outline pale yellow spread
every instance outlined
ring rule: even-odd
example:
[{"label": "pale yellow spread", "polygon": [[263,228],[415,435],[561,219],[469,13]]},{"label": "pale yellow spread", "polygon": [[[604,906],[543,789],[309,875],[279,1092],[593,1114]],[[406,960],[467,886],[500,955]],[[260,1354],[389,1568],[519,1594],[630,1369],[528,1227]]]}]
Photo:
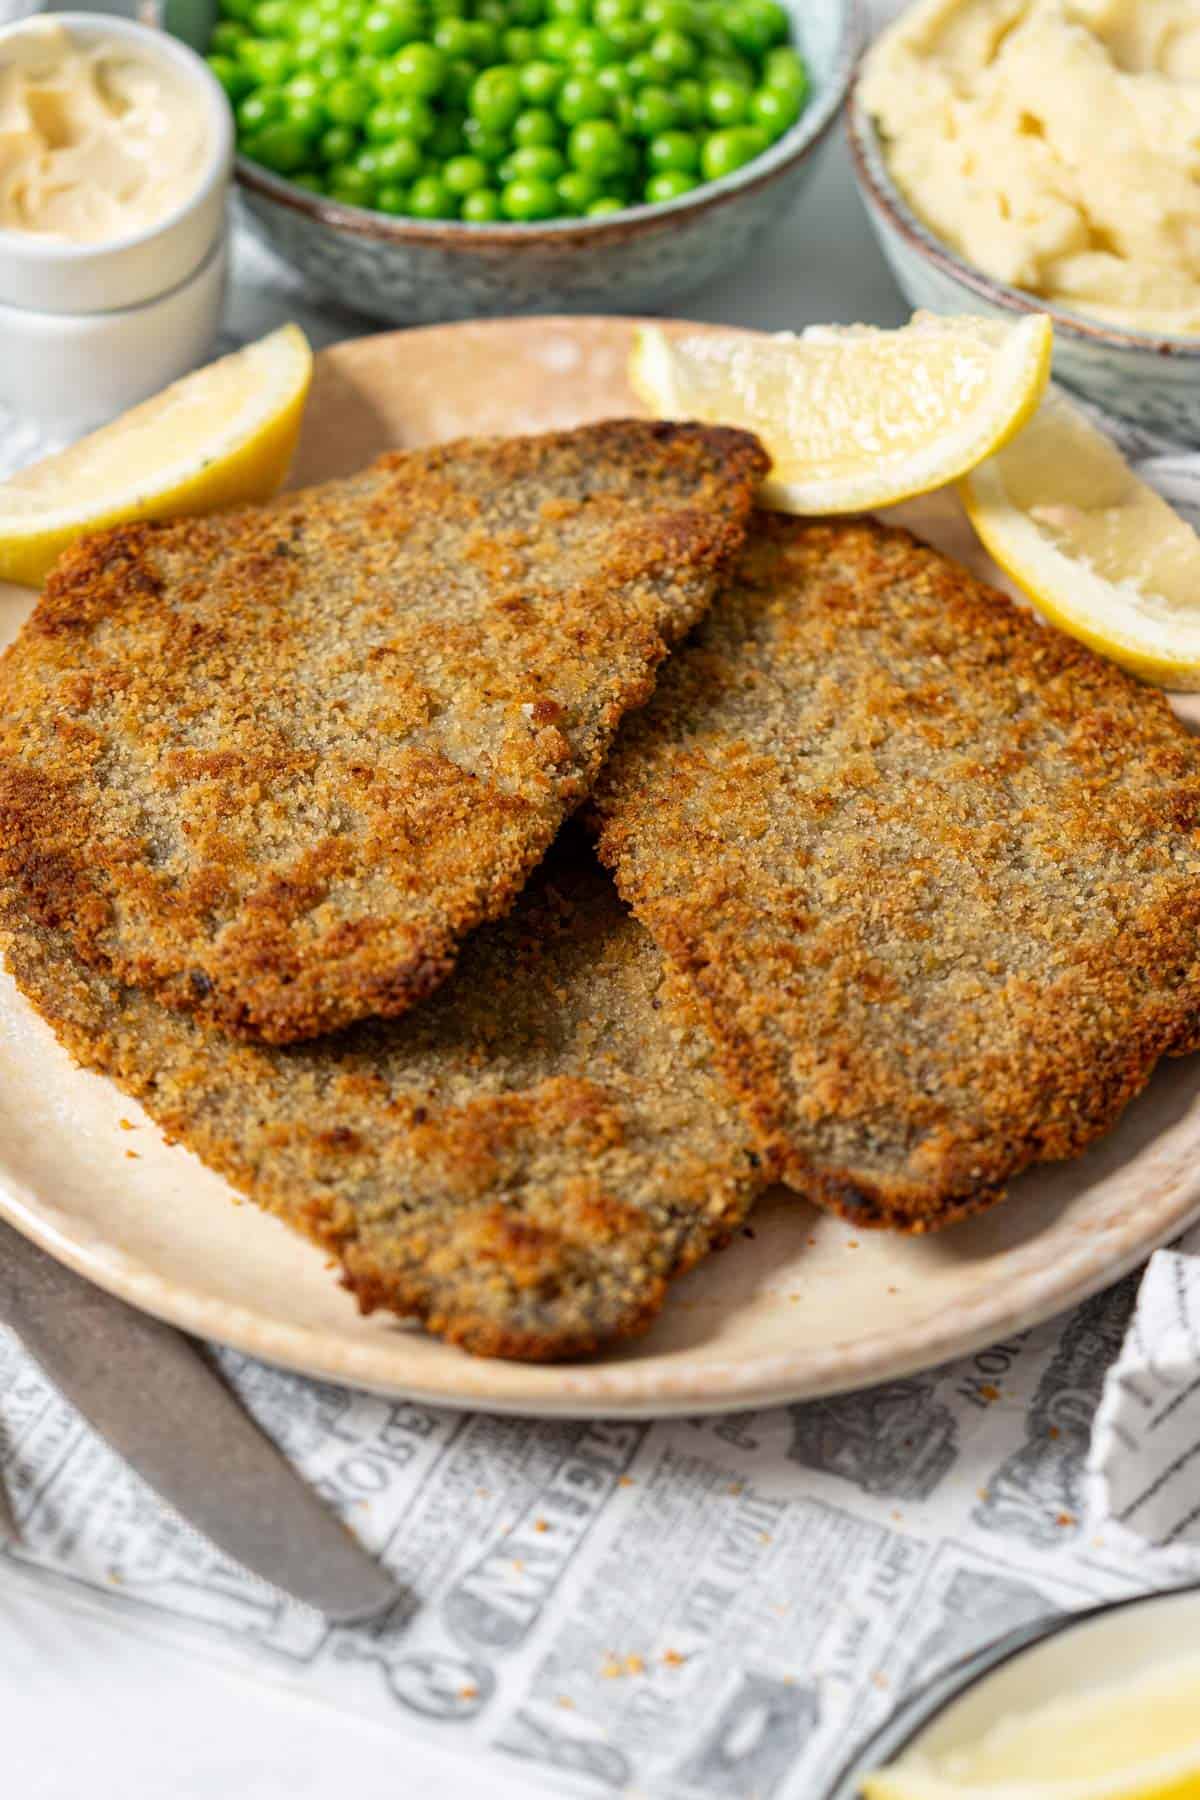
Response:
[{"label": "pale yellow spread", "polygon": [[89,47],[77,44],[60,24],[42,20],[0,45],[0,227],[79,243],[107,241],[131,235],[159,221],[186,199],[199,181],[210,133],[203,103],[169,63],[117,39]]},{"label": "pale yellow spread", "polygon": [[1200,0],[919,0],[878,40],[867,61],[861,98],[879,126],[891,173],[914,210],[934,232],[987,274],[1065,307],[1134,329],[1175,334],[1200,334]]}]

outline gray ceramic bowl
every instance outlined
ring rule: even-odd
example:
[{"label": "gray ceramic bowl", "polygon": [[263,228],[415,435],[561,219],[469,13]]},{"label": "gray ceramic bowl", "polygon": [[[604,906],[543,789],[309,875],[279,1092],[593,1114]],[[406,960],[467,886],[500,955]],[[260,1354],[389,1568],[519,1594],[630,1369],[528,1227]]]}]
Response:
[{"label": "gray ceramic bowl", "polygon": [[914,306],[945,314],[968,312],[1000,317],[1044,311],[1052,318],[1055,336],[1055,374],[1066,386],[1153,435],[1181,444],[1200,444],[1200,338],[1174,337],[1122,330],[1047,303],[999,282],[963,260],[916,218],[891,180],[874,124],[860,102],[856,87],[849,106],[848,132],[858,185],[876,235],[900,287]]},{"label": "gray ceramic bowl", "polygon": [[317,197],[241,158],[235,173],[246,216],[255,232],[302,273],[315,289],[363,312],[402,324],[533,313],[654,312],[671,299],[704,284],[742,261],[756,238],[784,217],[805,183],[816,147],[834,120],[846,93],[859,45],[856,0],[787,0],[812,80],[812,95],[798,124],[749,166],[670,203],[634,207],[602,219],[499,226],[415,221],[387,217]]}]

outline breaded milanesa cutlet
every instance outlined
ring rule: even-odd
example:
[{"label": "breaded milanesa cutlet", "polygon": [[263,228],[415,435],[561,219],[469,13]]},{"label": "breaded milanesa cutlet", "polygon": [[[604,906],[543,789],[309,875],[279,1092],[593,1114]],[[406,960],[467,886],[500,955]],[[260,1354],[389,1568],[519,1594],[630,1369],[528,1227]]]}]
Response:
[{"label": "breaded milanesa cutlet", "polygon": [[472,935],[448,984],[401,1020],[365,1022],[333,1037],[287,1048],[245,1044],[83,964],[60,933],[32,923],[18,894],[0,893],[7,961],[23,991],[76,1057],[135,1095],[159,1124],[256,1201],[332,1252],[364,1310],[382,1307],[419,1318],[428,1330],[480,1354],[539,1360],[577,1356],[648,1327],[661,1305],[669,1278],[729,1237],[764,1182],[749,1132],[711,1067],[711,1047],[671,988],[651,939],[623,908],[585,843],[557,844],[508,917]]},{"label": "breaded milanesa cutlet", "polygon": [[503,913],[596,773],[623,714],[649,696],[658,662],[707,607],[718,573],[740,544],[765,457],[751,436],[720,428],[616,421],[543,437],[458,443],[385,457],[360,475],[224,517],[119,527],[86,540],[65,555],[0,671],[0,871],[42,925],[64,931],[85,962],[238,1033],[276,1043],[304,1039],[368,1016],[398,1016],[439,986],[468,930]]},{"label": "breaded milanesa cutlet", "polygon": [[987,1205],[1026,1164],[1074,1155],[1111,1124],[1163,1055],[1200,1046],[1200,751],[1160,696],[1028,614],[904,532],[865,522],[807,522],[760,516],[729,587],[666,672],[650,705],[624,728],[597,790],[602,860],[695,999],[763,1152],[789,1186],[858,1222],[926,1231]]}]

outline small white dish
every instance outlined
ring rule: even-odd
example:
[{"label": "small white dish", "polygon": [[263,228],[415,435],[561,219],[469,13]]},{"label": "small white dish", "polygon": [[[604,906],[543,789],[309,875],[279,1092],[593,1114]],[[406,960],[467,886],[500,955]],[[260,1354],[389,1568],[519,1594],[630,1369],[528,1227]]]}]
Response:
[{"label": "small white dish", "polygon": [[101,312],[72,314],[30,310],[0,304],[0,402],[21,417],[34,421],[45,434],[65,440],[78,436],[152,395],[206,358],[212,349],[222,315],[227,267],[226,243],[222,232],[199,269],[172,290],[136,306]]},{"label": "small white dish", "polygon": [[823,1800],[859,1800],[862,1778],[917,1751],[936,1758],[975,1742],[1002,1720],[1042,1706],[1127,1682],[1132,1684],[1171,1660],[1193,1660],[1200,1644],[1200,1588],[1191,1586],[1109,1603],[1081,1613],[1048,1618],[1025,1625],[983,1648],[972,1652],[911,1695],[843,1770]]},{"label": "small white dish", "polygon": [[68,315],[112,313],[179,290],[205,263],[216,239],[224,233],[226,196],[233,166],[234,128],[228,98],[202,59],[167,33],[112,15],[66,12],[34,16],[0,27],[0,56],[6,43],[46,28],[48,23],[66,30],[74,41],[86,47],[106,43],[126,44],[166,65],[193,93],[207,120],[207,152],[187,197],[160,221],[131,235],[95,243],[70,243],[29,232],[0,229],[0,304],[37,313]]}]

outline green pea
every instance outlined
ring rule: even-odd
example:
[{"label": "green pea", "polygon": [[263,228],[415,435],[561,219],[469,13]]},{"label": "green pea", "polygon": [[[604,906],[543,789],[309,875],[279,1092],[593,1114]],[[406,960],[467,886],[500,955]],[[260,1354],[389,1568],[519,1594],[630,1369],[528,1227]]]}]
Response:
[{"label": "green pea", "polygon": [[329,116],[323,103],[318,99],[305,100],[289,98],[287,102],[286,121],[311,141],[320,136],[329,124]]},{"label": "green pea", "polygon": [[752,99],[751,89],[739,82],[721,78],[709,82],[705,91],[705,109],[708,120],[718,128],[741,125],[749,115]]},{"label": "green pea", "polygon": [[721,15],[721,22],[740,49],[749,55],[762,55],[771,48],[784,42],[789,35],[790,21],[786,10],[774,0],[737,0],[736,4],[726,7]]},{"label": "green pea", "polygon": [[573,126],[568,141],[568,156],[572,166],[597,176],[604,177],[620,173],[624,169],[626,149],[625,142],[616,124],[607,119],[588,119]]},{"label": "green pea", "polygon": [[433,33],[433,45],[448,58],[469,60],[473,57],[474,37],[471,22],[460,18],[449,18],[438,21]]},{"label": "green pea", "polygon": [[580,70],[595,71],[617,60],[618,52],[614,44],[600,31],[592,27],[580,27],[568,47],[568,60],[571,66]]},{"label": "green pea", "polygon": [[430,219],[448,218],[457,215],[457,201],[440,177],[427,175],[421,177],[412,184],[409,194],[409,207],[413,217]]},{"label": "green pea", "polygon": [[619,196],[607,195],[596,199],[587,208],[587,217],[602,217],[625,210],[625,200]]},{"label": "green pea", "polygon": [[591,9],[591,0],[547,0],[546,11],[548,17],[572,20],[582,22],[588,21]]},{"label": "green pea", "polygon": [[757,156],[763,146],[760,134],[747,127],[732,127],[715,132],[705,141],[701,153],[701,170],[706,180],[717,180],[733,172]]},{"label": "green pea", "polygon": [[673,200],[694,189],[698,185],[696,176],[680,169],[666,169],[657,172],[648,178],[644,190],[644,198],[647,204],[655,204]]},{"label": "green pea", "polygon": [[505,131],[509,129],[522,108],[522,95],[517,72],[503,65],[483,71],[477,78],[471,90],[469,105],[472,115],[490,130]]},{"label": "green pea", "polygon": [[397,93],[428,100],[438,93],[444,81],[446,70],[446,58],[433,44],[418,41],[405,45],[392,60],[393,79]]},{"label": "green pea", "polygon": [[488,165],[480,158],[471,154],[460,154],[448,159],[442,170],[442,179],[451,193],[461,197],[487,187],[490,179]]},{"label": "green pea", "polygon": [[464,18],[468,16],[469,10],[468,0],[429,0],[428,10],[435,20],[451,17],[457,17]]},{"label": "green pea", "polygon": [[464,197],[461,207],[461,216],[464,221],[475,223],[491,223],[500,220],[502,216],[500,195],[492,188],[475,190]]},{"label": "green pea", "polygon": [[501,167],[506,181],[526,178],[541,179],[553,182],[565,171],[565,160],[561,152],[551,146],[528,146],[515,150]]},{"label": "green pea", "polygon": [[295,127],[284,123],[273,123],[265,126],[247,142],[247,153],[252,159],[279,174],[287,174],[304,166],[308,155],[307,139]]},{"label": "green pea", "polygon": [[514,145],[518,147],[557,144],[561,133],[559,124],[554,115],[546,109],[531,108],[519,113],[511,128],[511,138]]},{"label": "green pea", "polygon": [[622,95],[632,97],[636,91],[636,85],[626,66],[620,63],[611,63],[595,71],[595,79],[608,94],[615,97]]},{"label": "green pea", "polygon": [[545,11],[543,0],[508,0],[508,15],[514,23],[532,26],[539,24],[544,19]]},{"label": "green pea", "polygon": [[807,70],[802,59],[796,50],[790,46],[785,45],[770,50],[763,62],[763,77],[767,86],[792,92],[802,104],[808,92],[809,84]]},{"label": "green pea", "polygon": [[568,213],[582,215],[594,200],[600,197],[601,185],[597,177],[576,169],[569,169],[559,177],[555,185],[560,202]]},{"label": "green pea", "polygon": [[330,196],[343,204],[370,209],[373,205],[375,196],[375,184],[369,176],[352,165],[342,164],[331,171],[328,186]]},{"label": "green pea", "polygon": [[527,222],[553,218],[558,210],[558,198],[554,185],[548,180],[532,178],[520,178],[508,182],[501,192],[500,203],[504,214],[513,221]]},{"label": "green pea", "polygon": [[236,110],[237,124],[245,133],[256,133],[266,126],[281,121],[286,114],[286,99],[281,89],[270,87],[261,87],[246,95],[239,103]]},{"label": "green pea", "polygon": [[638,16],[639,10],[637,0],[595,0],[592,9],[592,18],[595,25],[606,31],[615,22],[626,21]]},{"label": "green pea", "polygon": [[375,210],[394,216],[407,214],[409,210],[409,191],[401,184],[387,183],[378,188],[375,198]]},{"label": "green pea", "polygon": [[472,45],[471,58],[482,68],[493,66],[503,61],[501,28],[495,23],[481,18],[469,21]]},{"label": "green pea", "polygon": [[662,83],[664,70],[645,52],[640,52],[628,59],[625,66],[630,77],[637,88]]},{"label": "green pea", "polygon": [[363,124],[363,131],[369,142],[378,144],[386,142],[400,133],[395,120],[393,103],[379,102],[368,113]]},{"label": "green pea", "polygon": [[372,109],[373,96],[370,88],[363,82],[350,79],[343,79],[333,84],[327,91],[325,102],[330,118],[337,124],[360,126]]},{"label": "green pea", "polygon": [[238,46],[237,57],[261,85],[275,85],[283,83],[294,70],[295,62],[291,46],[283,40],[246,38]]},{"label": "green pea", "polygon": [[670,130],[651,138],[646,147],[646,158],[649,168],[655,173],[667,170],[688,173],[698,170],[700,158],[700,145],[696,137],[686,131]]},{"label": "green pea", "polygon": [[464,141],[469,151],[478,156],[487,164],[499,163],[509,152],[509,141],[506,133],[491,131],[476,118],[469,115],[463,127]]},{"label": "green pea", "polygon": [[609,40],[620,55],[630,56],[642,50],[649,43],[653,30],[640,18],[614,20],[604,27]]},{"label": "green pea", "polygon": [[755,67],[747,58],[731,54],[731,56],[708,56],[702,61],[700,73],[706,81],[726,79],[738,82],[751,90],[755,86],[757,77]]},{"label": "green pea", "polygon": [[292,11],[289,0],[258,0],[251,14],[251,22],[255,30],[264,37],[284,36],[288,33]]},{"label": "green pea", "polygon": [[437,126],[437,117],[433,109],[425,99],[413,96],[399,98],[392,103],[391,111],[395,129],[398,134],[423,142],[431,137]]},{"label": "green pea", "polygon": [[207,58],[209,68],[225,90],[231,102],[235,105],[253,89],[254,79],[249,70],[226,55],[216,54]]},{"label": "green pea", "polygon": [[353,158],[352,166],[370,177],[373,182],[377,182],[380,174],[379,163],[379,152],[377,147],[368,145],[357,151]]},{"label": "green pea", "polygon": [[324,16],[316,5],[308,4],[297,8],[292,14],[288,32],[295,41],[310,37],[318,30]]},{"label": "green pea", "polygon": [[358,40],[365,49],[380,57],[390,56],[415,35],[410,30],[413,15],[388,8],[379,7],[365,13],[358,30]]},{"label": "green pea", "polygon": [[227,20],[244,23],[249,21],[255,0],[222,0],[220,11]]},{"label": "green pea", "polygon": [[701,124],[705,117],[705,86],[699,79],[692,77],[684,77],[675,82],[672,90],[679,112],[681,120],[689,126],[695,126]]},{"label": "green pea", "polygon": [[523,98],[540,107],[549,105],[556,98],[565,78],[564,71],[560,65],[545,60],[535,59],[526,63],[519,71],[519,82]]},{"label": "green pea", "polygon": [[583,121],[610,117],[613,109],[612,97],[593,75],[580,74],[570,76],[564,83],[558,98],[557,110],[559,118],[567,125],[574,125]]},{"label": "green pea", "polygon": [[648,55],[664,72],[673,75],[686,75],[692,73],[700,64],[700,50],[693,40],[682,32],[672,29],[662,29],[652,39],[648,49]]},{"label": "green pea", "polygon": [[247,33],[244,25],[223,19],[213,27],[209,42],[210,54],[235,56],[241,44],[247,41]]},{"label": "green pea", "polygon": [[411,138],[396,136],[376,147],[377,167],[381,181],[397,184],[409,183],[420,173],[423,163],[421,147]]},{"label": "green pea", "polygon": [[476,0],[474,11],[476,19],[490,23],[498,28],[502,28],[509,23],[509,14],[506,0]]},{"label": "green pea", "polygon": [[663,86],[648,86],[641,89],[634,99],[635,129],[640,136],[653,137],[665,131],[675,129],[680,123],[681,118],[679,106],[675,95]]},{"label": "green pea", "polygon": [[617,93],[613,101],[613,115],[622,132],[629,136],[637,135],[637,112],[635,98],[629,94]]},{"label": "green pea", "polygon": [[654,29],[672,29],[686,31],[692,29],[696,21],[696,8],[687,0],[645,0],[640,9],[642,15]]},{"label": "green pea", "polygon": [[798,119],[802,110],[799,98],[792,92],[779,88],[763,87],[753,96],[750,110],[752,122],[763,129],[772,140],[784,134]]},{"label": "green pea", "polygon": [[345,163],[354,155],[358,146],[358,137],[354,130],[347,126],[337,125],[329,128],[321,137],[318,143],[317,150],[323,164],[329,168]]},{"label": "green pea", "polygon": [[523,65],[538,55],[538,41],[537,34],[532,28],[523,26],[511,26],[503,32],[501,41],[504,57],[510,63],[517,66]]},{"label": "green pea", "polygon": [[550,19],[538,31],[538,43],[543,56],[554,62],[564,62],[569,59],[570,49],[578,30],[578,24],[573,20],[555,17]]}]

